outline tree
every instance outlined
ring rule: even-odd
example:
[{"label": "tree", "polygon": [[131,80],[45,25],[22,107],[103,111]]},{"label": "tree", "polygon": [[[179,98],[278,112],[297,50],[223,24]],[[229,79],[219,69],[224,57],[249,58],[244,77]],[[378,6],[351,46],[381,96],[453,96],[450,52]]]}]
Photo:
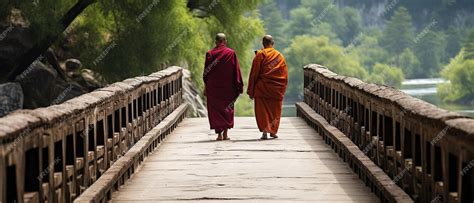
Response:
[{"label": "tree", "polygon": [[310,9],[303,7],[299,7],[290,11],[290,19],[289,24],[287,28],[287,31],[290,37],[291,38],[295,36],[307,34],[309,33],[309,28],[311,28],[314,24],[318,22],[312,14]]},{"label": "tree", "polygon": [[298,36],[293,39],[289,48],[284,51],[286,54],[286,58],[289,66],[290,84],[287,93],[293,97],[297,96],[302,91],[303,79],[303,66],[312,63],[320,64],[327,67],[332,71],[340,75],[351,76],[361,78],[365,78],[367,74],[366,70],[362,67],[358,61],[348,56],[342,54],[343,48],[337,45],[331,44],[329,38],[324,36],[315,37],[313,36],[304,35],[302,36]]},{"label": "tree", "polygon": [[474,30],[472,31],[471,31],[464,45],[464,58],[465,60],[474,59]]},{"label": "tree", "polygon": [[440,33],[432,31],[428,31],[426,35],[420,38],[417,42],[414,48],[416,56],[420,60],[420,64],[421,68],[417,69],[413,72],[414,76],[420,78],[432,77],[436,77],[441,69],[441,60],[445,54],[445,48],[446,44],[444,36]]},{"label": "tree", "polygon": [[[249,69],[253,55],[252,47],[255,40],[263,35],[263,24],[259,19],[256,9],[261,0],[238,1],[188,0],[160,1],[156,0],[136,0],[124,1],[120,0],[100,1],[94,4],[92,0],[42,0],[36,5],[29,2],[16,2],[10,1],[0,3],[0,10],[4,10],[4,6],[14,7],[20,9],[25,19],[29,21],[39,44],[29,56],[38,55],[44,47],[53,47],[59,54],[60,61],[72,57],[80,60],[84,66],[102,74],[109,82],[113,82],[138,75],[143,75],[160,70],[168,66],[177,65],[187,68],[192,72],[192,79],[202,88],[202,74],[204,67],[204,60],[206,51],[214,47],[214,37],[217,32],[227,33],[229,46],[235,50],[239,58],[244,76],[248,75]],[[249,101],[238,102],[242,103],[249,106]],[[12,76],[21,72],[19,68]]]},{"label": "tree", "polygon": [[441,98],[445,101],[450,102],[454,102],[468,104],[474,102],[474,59],[465,59],[465,53],[463,49],[443,70],[440,75],[445,79],[450,81],[449,83],[441,84],[438,88],[438,93]]},{"label": "tree", "polygon": [[447,45],[446,43],[446,53],[445,60],[442,62],[446,64],[449,63],[449,59],[454,57],[458,54],[462,47],[464,38],[468,35],[468,33],[465,28],[460,27],[450,26],[445,31]]},{"label": "tree", "polygon": [[368,31],[366,34],[362,33],[358,36],[354,38],[349,45],[345,47],[344,52],[345,54],[349,54],[352,57],[358,60],[363,66],[365,68],[370,72],[372,71],[372,67],[377,63],[389,63],[389,55],[386,50],[381,47],[378,42],[377,33],[373,31]]},{"label": "tree", "polygon": [[19,57],[18,58],[19,63],[14,65],[10,73],[8,74],[7,79],[11,81],[15,80],[15,78],[28,68],[29,65],[39,58],[41,54],[45,53],[47,49],[55,43],[61,35],[66,28],[75,20],[77,16],[81,14],[87,7],[96,2],[96,0],[80,0],[75,4],[60,18],[59,22],[54,23],[54,25],[58,26],[58,29],[53,29],[53,32],[47,34],[36,43],[32,48],[28,50]]},{"label": "tree", "polygon": [[346,25],[343,27],[345,28],[343,32],[342,33],[338,33],[344,44],[345,45],[347,45],[362,32],[362,21],[361,17],[359,13],[356,9],[350,7],[346,7],[342,9],[342,14]]},{"label": "tree", "polygon": [[[309,0],[302,0],[300,8],[308,9],[313,16],[312,21],[310,21],[313,28],[312,30],[318,30],[320,26],[325,24],[330,25],[332,32],[337,34],[338,39],[336,40],[332,37],[330,38],[332,41],[342,41],[342,45],[348,45],[352,39],[356,37],[361,31],[362,25],[362,19],[359,13],[355,8],[349,7],[342,7],[337,4],[331,0],[321,0],[317,1]],[[322,33],[321,31],[316,33]]]},{"label": "tree", "polygon": [[402,70],[399,68],[390,66],[386,64],[382,64],[378,63],[374,65],[373,70],[371,74],[367,80],[370,82],[379,84],[383,84],[398,88],[400,88],[403,80],[404,80],[404,76]]},{"label": "tree", "polygon": [[277,2],[273,1],[267,1],[260,6],[261,17],[264,23],[265,32],[268,34],[272,35],[277,43],[275,45],[276,48],[283,48],[288,46],[287,38],[284,31],[286,29],[285,26],[287,23],[285,19],[283,17],[282,13],[278,8]]},{"label": "tree", "polygon": [[451,102],[466,103],[466,104],[474,102],[474,35],[474,30],[468,37],[466,42],[463,48],[455,58],[442,70],[441,75],[445,79],[450,81],[449,83],[443,84],[438,87],[439,96],[445,101]]},{"label": "tree", "polygon": [[342,44],[342,42],[338,36],[337,33],[334,32],[331,25],[330,24],[325,22],[321,22],[321,23],[316,24],[311,28],[307,34],[314,36],[325,36],[329,38],[331,43],[336,44]]},{"label": "tree", "polygon": [[390,19],[385,26],[381,40],[381,43],[386,50],[393,54],[398,55],[403,52],[407,48],[411,48],[413,43],[414,35],[412,26],[411,17],[406,8],[401,7],[396,10],[394,14]]},{"label": "tree", "polygon": [[212,44],[212,39],[203,19],[194,17],[187,7],[186,1],[182,0],[176,1],[159,1],[149,0],[137,2],[133,1],[121,1],[117,0],[104,2],[99,8],[103,14],[103,18],[111,18],[106,26],[110,28],[105,34],[109,36],[105,45],[99,48],[101,53],[106,53],[105,57],[99,61],[98,55],[88,60],[90,66],[94,69],[105,75],[109,81],[115,81],[138,75],[144,75],[152,72],[157,71],[170,65],[178,65],[189,68],[192,73],[193,78],[200,87],[203,82],[199,79],[202,74],[204,54],[207,49],[207,44]]},{"label": "tree", "polygon": [[[72,52],[76,53],[85,66],[101,73],[111,82],[138,75],[148,74],[171,65],[179,65],[191,70],[193,79],[201,88],[202,84],[202,75],[205,52],[214,46],[213,38],[216,32],[224,32],[228,35],[229,46],[235,49],[242,63],[250,63],[252,57],[251,46],[255,38],[263,35],[263,28],[254,11],[259,1],[252,1],[237,3],[233,3],[229,1],[200,1],[194,6],[205,11],[206,15],[198,15],[196,10],[189,10],[188,0],[164,1],[149,0],[143,1],[117,1],[105,1],[93,6],[78,19],[68,33],[68,38],[83,40],[74,40]],[[247,71],[248,67],[242,66],[243,72]],[[82,37],[84,32],[88,33],[87,38]],[[103,58],[98,58],[102,53],[106,53]]]},{"label": "tree", "polygon": [[418,59],[414,53],[409,48],[405,49],[403,53],[401,53],[398,59],[398,66],[401,67],[406,78],[412,79],[413,78],[417,78],[422,70],[420,67],[420,63]]}]

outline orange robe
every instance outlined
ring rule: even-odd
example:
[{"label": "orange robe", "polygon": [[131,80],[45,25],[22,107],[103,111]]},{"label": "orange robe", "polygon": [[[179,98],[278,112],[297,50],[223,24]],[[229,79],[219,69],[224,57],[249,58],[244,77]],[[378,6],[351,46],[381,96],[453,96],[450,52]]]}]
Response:
[{"label": "orange robe", "polygon": [[273,48],[266,48],[257,51],[252,65],[251,74],[250,72],[247,94],[252,98],[254,98],[255,106],[255,113],[258,127],[261,132],[266,132],[276,134],[278,130],[281,116],[283,99],[288,82],[288,70],[285,59],[282,54]]}]

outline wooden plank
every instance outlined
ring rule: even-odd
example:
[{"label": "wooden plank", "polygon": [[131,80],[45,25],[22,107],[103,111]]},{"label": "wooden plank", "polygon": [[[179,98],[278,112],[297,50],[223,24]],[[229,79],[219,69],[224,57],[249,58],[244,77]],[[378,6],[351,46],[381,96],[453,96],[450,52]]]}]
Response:
[{"label": "wooden plank", "polygon": [[236,128],[228,131],[232,140],[219,142],[214,141],[215,135],[209,130],[207,118],[186,118],[164,143],[148,157],[138,170],[127,183],[111,196],[113,201],[186,201],[243,202],[256,201],[260,202],[273,201],[291,202],[295,201],[320,202],[378,202],[377,198],[339,157],[326,145],[321,137],[300,118],[282,118],[279,134],[280,139],[262,141],[254,118],[236,118],[235,123]]}]

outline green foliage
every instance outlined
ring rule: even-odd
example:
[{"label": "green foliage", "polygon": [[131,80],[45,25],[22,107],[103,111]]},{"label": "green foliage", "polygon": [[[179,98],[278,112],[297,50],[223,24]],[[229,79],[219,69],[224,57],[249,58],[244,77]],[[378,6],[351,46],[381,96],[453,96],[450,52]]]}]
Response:
[{"label": "green foliage", "polygon": [[380,46],[378,41],[377,34],[372,32],[368,34],[363,34],[363,33],[358,36],[346,47],[344,52],[349,55],[353,58],[356,59],[370,72],[373,66],[377,63],[388,63],[389,59],[389,54]]},{"label": "green foliage", "polygon": [[[311,23],[313,27],[313,31],[318,29],[321,27],[318,25],[326,25],[322,28],[327,30],[319,33],[329,33],[329,29],[338,36],[336,38],[329,35],[332,42],[335,38],[339,41],[343,41],[345,39],[353,37],[353,36],[346,37],[348,29],[347,22],[346,24],[344,13],[340,11],[337,5],[331,0],[324,0],[316,1],[306,0],[302,0],[300,8],[308,9],[313,17]],[[304,34],[309,34],[308,32]]]},{"label": "green foliage", "polygon": [[[453,1],[449,0],[427,4],[423,1],[418,0],[397,2],[395,9],[385,8],[387,2],[368,0],[353,1],[349,0],[309,0],[291,1],[280,0],[277,5],[271,2],[272,8],[271,12],[265,5],[261,10],[264,23],[273,25],[271,29],[272,34],[286,37],[285,46],[278,46],[283,49],[289,63],[290,75],[288,95],[293,97],[301,93],[302,66],[311,63],[318,63],[344,75],[359,75],[352,72],[363,67],[369,74],[368,80],[375,82],[398,87],[405,76],[410,79],[415,78],[437,77],[442,66],[458,53],[462,46],[471,52],[474,59],[474,34],[465,41],[469,29],[473,27],[474,15],[467,13],[474,8],[474,4],[456,1],[453,7]],[[283,22],[288,22],[287,26],[282,26],[275,21],[280,21],[280,15],[274,13],[277,6],[283,14],[290,12],[289,16],[283,15]],[[344,68],[341,72],[340,61],[345,61]],[[467,58],[471,58],[471,54],[466,53]],[[340,52],[339,57],[334,53]],[[383,12],[377,16],[378,11]]]},{"label": "green foliage", "polygon": [[[340,8],[331,0],[321,0],[317,1],[307,0],[302,0],[300,8],[294,9],[300,15],[291,16],[291,21],[295,20],[300,16],[304,16],[311,21],[306,21],[311,25],[306,25],[303,23],[295,24],[288,27],[292,30],[295,29],[305,29],[312,26],[311,32],[317,36],[324,33],[335,33],[338,37],[336,38],[330,35],[331,41],[341,41],[345,45],[349,44],[351,40],[361,32],[362,28],[362,20],[360,14],[355,8],[347,7]],[[299,31],[293,34],[293,36],[305,34],[311,34],[307,31]],[[321,28],[326,31],[317,31]],[[295,27],[302,25],[304,27]],[[299,21],[302,18],[298,18]]]},{"label": "green foliage", "polygon": [[400,88],[403,80],[404,80],[404,76],[402,70],[399,68],[390,66],[386,64],[382,64],[378,63],[374,65],[373,70],[371,74],[368,79],[369,82],[380,84],[384,84],[390,86]]},{"label": "green foliage", "polygon": [[414,38],[414,34],[410,15],[407,9],[403,7],[401,7],[396,10],[394,14],[387,23],[383,32],[383,35],[381,39],[381,42],[386,50],[393,54],[399,54],[403,52],[407,48],[411,48],[413,43]]},{"label": "green foliage", "polygon": [[266,1],[260,8],[261,17],[264,22],[264,25],[266,33],[272,35],[277,43],[276,42],[275,46],[277,49],[279,48],[286,47],[288,46],[287,36],[286,38],[284,30],[285,29],[286,21],[277,6],[277,2],[273,1]]},{"label": "green foliage", "polygon": [[421,68],[414,71],[414,77],[420,78],[431,77],[436,77],[441,69],[441,62],[442,58],[445,53],[446,44],[444,35],[440,33],[432,31],[428,31],[426,35],[420,38],[417,42],[414,49],[417,56],[421,64]]},{"label": "green foliage", "polygon": [[[195,17],[193,12],[188,9],[186,0],[166,1],[158,1],[150,0],[137,2],[133,1],[118,1],[105,2],[99,5],[103,11],[103,18],[111,18],[109,26],[109,41],[100,49],[102,53],[116,43],[104,59],[97,64],[94,68],[105,75],[112,81],[123,79],[131,76],[148,74],[171,65],[177,65],[189,68],[192,74],[193,79],[202,90],[203,84],[201,76],[204,68],[205,51],[214,47],[214,37],[217,32],[224,32],[228,37],[229,47],[235,49],[240,61],[244,75],[248,74],[253,53],[251,47],[254,39],[263,35],[263,27],[255,12],[248,13],[255,9],[259,1],[236,2],[230,1],[200,1],[210,16],[203,18]],[[242,106],[240,101],[235,105]],[[239,109],[237,115],[241,114]],[[243,110],[247,108],[237,108]]]},{"label": "green foliage", "polygon": [[310,9],[304,7],[300,7],[295,9],[291,10],[290,15],[290,19],[288,29],[288,33],[290,37],[293,37],[298,35],[302,35],[308,33],[308,28],[312,27],[314,23],[318,22],[312,14]]},{"label": "green foliage", "polygon": [[322,23],[316,24],[308,31],[310,31],[309,33],[313,36],[325,36],[329,38],[331,42],[338,45],[342,44],[341,38],[340,40],[338,36],[332,29],[332,28],[331,24],[324,22],[320,22]]},{"label": "green foliage", "polygon": [[[158,68],[173,65],[178,65],[190,68],[194,81],[202,88],[202,81],[201,76],[203,71],[204,57],[206,51],[214,46],[214,33],[223,32],[228,36],[229,47],[235,49],[240,61],[244,77],[248,75],[253,54],[251,44],[255,38],[263,35],[262,25],[255,13],[248,13],[244,17],[243,12],[254,9],[257,1],[236,3],[229,1],[219,1],[217,5],[210,0],[207,5],[208,11],[211,15],[203,19],[193,17],[186,7],[186,0],[179,1],[161,1],[155,10],[143,19],[140,24],[131,32],[121,32],[124,39],[117,42],[118,46],[110,54],[104,62],[109,70],[103,71],[108,73],[113,72],[113,67],[122,67],[121,73],[128,72],[122,76],[144,74],[154,71]],[[243,102],[239,100],[236,105],[238,109],[236,115],[247,114],[245,105],[249,102]],[[137,53],[136,60],[130,60],[130,51]],[[134,45],[120,47],[120,43],[130,43]],[[127,22],[120,19],[120,23]],[[130,24],[137,24],[131,20]],[[148,59],[142,62],[143,57]],[[142,56],[145,52],[148,56]]]},{"label": "green foliage", "polygon": [[59,23],[64,14],[76,3],[76,0],[63,0],[59,1],[55,0],[27,1],[14,1],[10,0],[6,1],[4,0],[0,3],[1,11],[0,17],[3,18],[2,16],[11,12],[7,12],[13,8],[19,9],[22,15],[30,24],[30,26],[34,32],[35,40],[41,39],[47,35],[52,33],[56,33],[61,31],[61,27]]},{"label": "green foliage", "polygon": [[457,102],[466,103],[474,101],[474,59],[465,59],[464,51],[461,51],[444,69],[441,73],[442,77],[450,81],[450,83],[441,84],[438,88],[438,93],[443,100],[449,102]]},{"label": "green foliage", "polygon": [[253,117],[255,115],[254,110],[254,101],[250,99],[247,95],[241,95],[236,102],[235,107],[237,117],[238,116],[251,116]]},{"label": "green foliage", "polygon": [[343,48],[337,45],[330,43],[329,38],[322,36],[317,37],[305,35],[294,37],[289,48],[285,50],[287,62],[289,66],[289,73],[291,82],[287,92],[291,96],[295,96],[302,91],[303,79],[303,66],[312,63],[323,64],[332,71],[342,75],[358,77],[359,78],[365,78],[367,74],[366,70],[362,67],[358,61],[353,59],[350,57],[343,54]]},{"label": "green foliage", "polygon": [[358,11],[354,8],[348,7],[346,7],[342,9],[342,15],[344,19],[345,23],[345,25],[341,28],[345,29],[342,31],[340,36],[346,46],[354,37],[355,37],[361,33],[362,29],[362,21],[361,16],[360,16]]},{"label": "green foliage", "polygon": [[468,32],[466,28],[451,26],[445,31],[446,37],[446,43],[447,41],[446,48],[446,55],[443,61],[443,63],[448,63],[450,58],[454,58],[459,52],[461,49],[463,45],[463,41],[466,36],[468,36]]},{"label": "green foliage", "polygon": [[[366,47],[358,49],[356,54],[350,54],[340,45],[348,45],[355,39],[362,30],[362,20],[360,15],[356,9],[348,7],[341,8],[331,0],[322,0],[318,1],[306,0],[302,0],[300,6],[291,10],[287,26],[282,35],[287,37],[291,40],[284,52],[286,56],[289,66],[289,85],[287,93],[289,96],[294,98],[301,93],[302,82],[303,74],[302,70],[303,66],[312,63],[316,63],[321,64],[340,74],[364,78],[367,76],[367,72],[358,60],[358,57],[366,59],[367,63],[371,63],[366,55]],[[377,50],[371,54],[385,58],[385,53]],[[263,17],[264,22],[270,21],[265,17]]]},{"label": "green foliage", "polygon": [[[190,54],[188,48],[195,49],[196,53],[205,52],[205,44],[203,40],[196,35],[189,34],[192,32],[199,29],[199,24],[195,21],[190,13],[187,9],[185,1],[161,1],[155,5],[153,0],[136,2],[114,1],[105,1],[96,5],[101,12],[95,19],[108,19],[107,24],[103,26],[108,28],[104,33],[106,43],[97,49],[101,52],[88,62],[92,64],[91,68],[96,70],[103,74],[110,81],[115,81],[137,75],[142,75],[151,73],[171,64],[181,65],[185,63],[192,67],[200,67],[203,62],[202,56],[200,57],[196,54]],[[188,45],[182,42],[189,40]],[[196,72],[194,68],[190,71]],[[162,32],[166,29],[166,33]]]},{"label": "green foliage", "polygon": [[464,59],[468,60],[469,59],[474,59],[474,30],[472,31],[471,31],[467,39],[465,44],[464,45]]},{"label": "green foliage", "polygon": [[[99,0],[79,15],[64,33],[64,37],[55,44],[56,48],[61,49],[60,59],[77,58],[84,64],[84,68],[92,69],[100,73],[110,82],[116,81],[135,76],[149,74],[172,65],[177,65],[190,69],[193,79],[201,89],[203,85],[202,76],[206,51],[214,47],[214,37],[217,32],[224,32],[228,36],[229,46],[236,50],[244,76],[248,75],[253,54],[252,48],[254,40],[261,37],[264,33],[263,25],[258,16],[256,9],[261,0],[236,1],[228,0],[202,0],[198,1],[186,0],[160,1],[154,0]],[[77,0],[55,0],[19,1],[0,1],[0,17],[4,18],[12,8],[19,8],[24,18],[28,20],[38,39],[43,39],[47,34],[62,32],[61,27],[58,23],[65,13],[74,6]],[[250,102],[241,100],[237,104],[245,115],[250,115],[247,111]],[[274,27],[283,25],[276,20]],[[199,9],[206,14],[198,15]],[[195,3],[197,7],[187,7]]]},{"label": "green foliage", "polygon": [[411,50],[411,49],[406,48],[400,55],[398,59],[398,66],[402,68],[403,71],[405,76],[410,79],[415,78],[421,73],[417,73],[423,70],[420,67],[420,63],[417,57]]},{"label": "green foliage", "polygon": [[68,28],[65,32],[64,39],[59,42],[64,44],[59,46],[67,46],[64,48],[68,49],[68,56],[62,56],[64,57],[79,58],[85,67],[94,67],[93,62],[102,52],[101,48],[106,46],[108,35],[110,28],[109,22],[114,20],[110,17],[103,16],[102,11],[99,4],[93,4],[90,8],[86,9],[83,14],[78,17]]},{"label": "green foliage", "polygon": [[[470,60],[474,58],[474,31],[467,37],[469,29],[474,25],[474,15],[464,12],[455,12],[472,9],[474,4],[459,2],[453,8],[451,0],[428,4],[419,0],[398,2],[398,9],[374,18],[374,13],[369,10],[386,5],[380,1],[366,0],[355,1],[345,0],[277,0],[252,0],[244,1],[222,0],[179,0],[167,1],[145,0],[99,0],[78,17],[68,29],[64,37],[55,46],[64,50],[64,58],[72,57],[81,60],[85,67],[100,72],[111,82],[138,75],[151,73],[170,65],[179,65],[190,69],[195,82],[202,88],[202,75],[205,51],[212,48],[215,33],[222,32],[228,34],[229,46],[235,49],[238,55],[244,77],[248,76],[254,48],[261,46],[260,38],[265,32],[274,36],[277,49],[283,50],[289,64],[290,76],[289,95],[295,96],[301,93],[302,77],[302,66],[311,63],[319,63],[342,75],[349,75],[398,87],[402,75],[399,69],[384,64],[391,64],[402,69],[406,78],[428,77],[437,76],[443,64],[456,55],[463,46],[465,59],[454,60],[443,70],[443,77],[457,81],[469,82],[469,78],[455,78],[449,69],[468,76]],[[78,0],[41,0],[34,4],[32,2],[7,0],[0,2],[0,18],[6,18],[11,8],[18,8],[34,29],[36,38],[40,39],[49,33],[58,32],[61,27],[56,23]],[[253,115],[252,102],[245,98],[241,98],[236,103],[237,115]],[[445,91],[451,100],[469,97],[467,90]],[[434,18],[439,21],[433,29],[425,33],[424,29]],[[259,12],[254,11],[260,2],[264,2],[261,6]],[[460,88],[453,83],[449,88]],[[416,39],[414,30],[418,30]]]}]

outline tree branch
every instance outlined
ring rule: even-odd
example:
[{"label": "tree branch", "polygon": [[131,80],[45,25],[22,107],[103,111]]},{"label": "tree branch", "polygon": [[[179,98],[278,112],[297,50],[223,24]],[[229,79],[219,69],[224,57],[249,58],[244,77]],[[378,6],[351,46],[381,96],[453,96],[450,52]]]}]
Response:
[{"label": "tree branch", "polygon": [[7,80],[14,81],[16,77],[26,70],[31,64],[41,56],[41,54],[45,53],[49,47],[57,41],[65,29],[89,6],[98,0],[79,0],[62,18],[59,23],[61,27],[61,32],[54,33],[49,35],[42,39],[37,43],[30,49],[18,58],[19,63],[15,66],[9,74],[8,73]]}]

